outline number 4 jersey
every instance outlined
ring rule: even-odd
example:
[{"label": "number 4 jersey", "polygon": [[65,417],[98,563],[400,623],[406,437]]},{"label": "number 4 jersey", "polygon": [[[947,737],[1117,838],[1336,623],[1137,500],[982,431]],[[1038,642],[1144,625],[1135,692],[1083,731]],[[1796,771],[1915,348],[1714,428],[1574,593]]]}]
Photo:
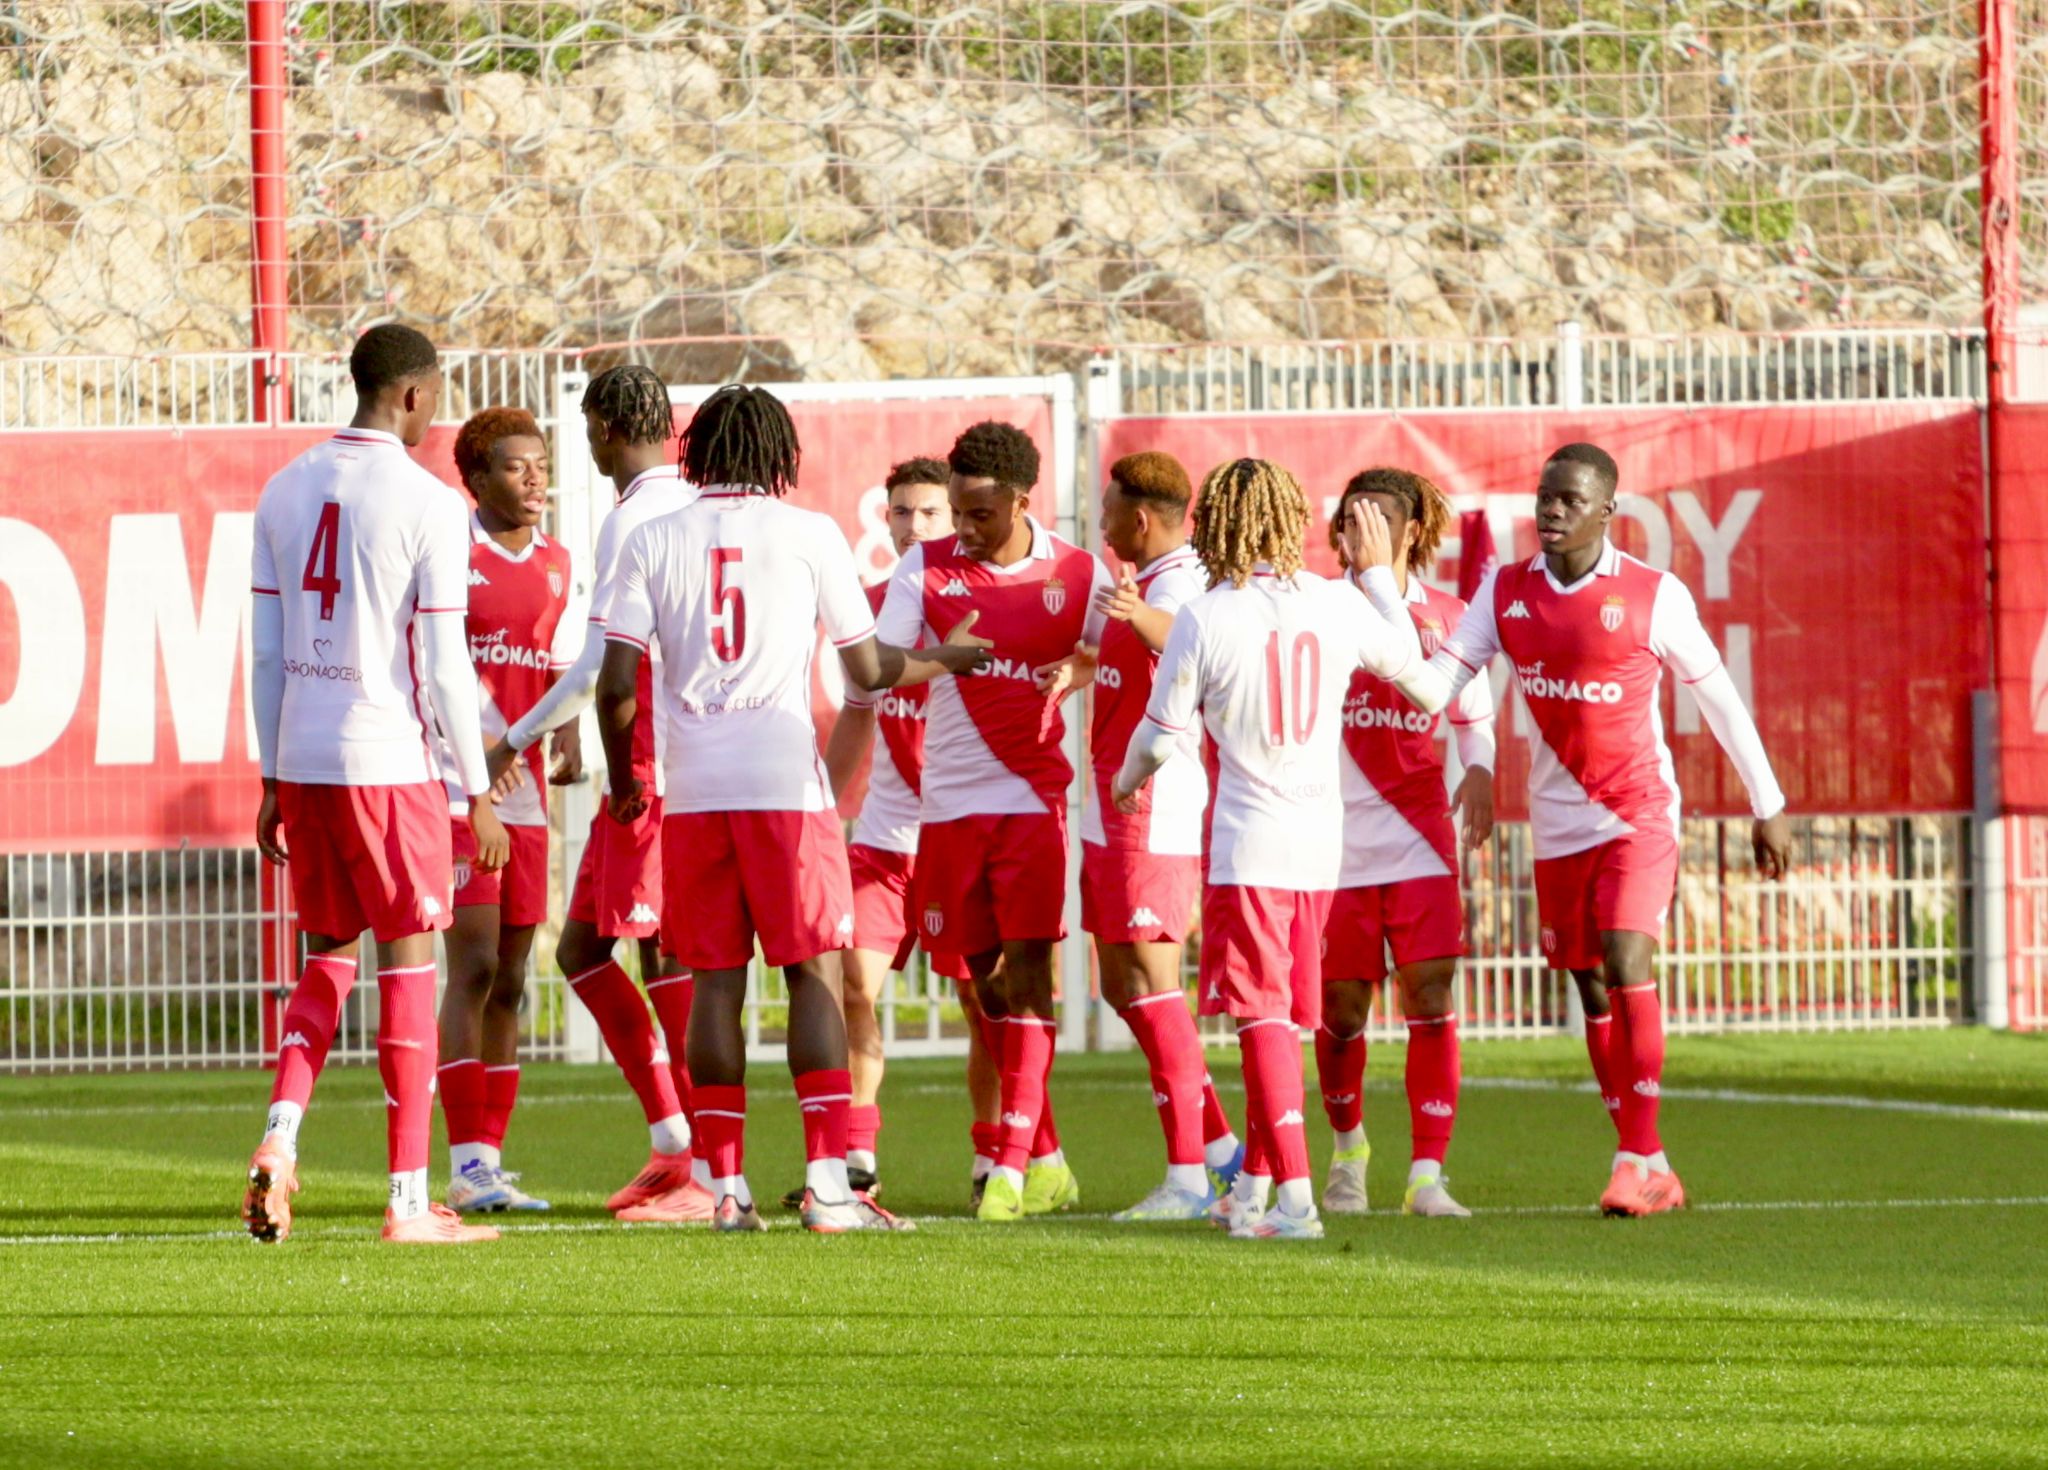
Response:
[{"label": "number 4 jersey", "polygon": [[642,647],[658,642],[664,656],[654,697],[668,732],[665,814],[718,811],[824,811],[835,801],[817,746],[810,697],[819,623],[836,648],[874,636],[874,619],[846,540],[830,517],[732,487],[712,487],[684,510],[641,525],[625,543],[605,637]]},{"label": "number 4 jersey", "polygon": [[1345,695],[1355,668],[1393,679],[1421,660],[1414,623],[1401,611],[1391,623],[1373,605],[1400,608],[1400,595],[1384,568],[1367,574],[1375,585],[1372,603],[1353,586],[1301,572],[1283,580],[1262,567],[1240,588],[1225,582],[1181,607],[1163,651],[1146,715],[1150,723],[1177,736],[1201,721],[1216,744],[1217,769],[1207,882],[1310,892],[1337,888],[1344,842],[1339,767]]},{"label": "number 4 jersey", "polygon": [[433,717],[418,650],[417,619],[438,615],[462,618],[467,611],[470,537],[466,500],[411,458],[395,435],[351,427],[301,454],[270,479],[259,500],[254,523],[253,592],[280,599],[284,682],[275,775],[288,783],[356,786],[404,785],[439,780],[439,762],[430,744]]}]

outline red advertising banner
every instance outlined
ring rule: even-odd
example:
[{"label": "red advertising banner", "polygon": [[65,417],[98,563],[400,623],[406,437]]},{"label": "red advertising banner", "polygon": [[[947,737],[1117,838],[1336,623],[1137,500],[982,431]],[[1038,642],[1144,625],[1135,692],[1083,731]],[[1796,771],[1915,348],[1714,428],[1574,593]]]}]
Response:
[{"label": "red advertising banner", "polygon": [[[8,434],[0,487],[0,852],[249,845],[258,792],[246,680],[251,539],[255,503],[269,474],[329,430],[307,428]],[[884,578],[894,562],[881,483],[891,463],[917,455],[943,456],[960,430],[978,419],[1001,416],[1031,431],[1044,451],[1047,495],[1053,484],[1053,411],[1045,398],[982,398],[791,405],[805,449],[796,501],[833,514],[853,541],[864,578]],[[415,455],[453,486],[452,428],[440,428]],[[820,713],[837,708],[837,665],[821,670]]]},{"label": "red advertising banner", "polygon": [[2004,810],[2035,815],[2048,814],[2048,404],[2003,405],[1990,416],[1994,469],[1992,517],[1996,648],[1998,661],[2000,797]]},{"label": "red advertising banner", "polygon": [[[1247,455],[1273,458],[1295,472],[1324,518],[1351,473],[1381,463],[1429,474],[1464,508],[1484,510],[1501,559],[1534,555],[1533,496],[1542,463],[1557,446],[1579,439],[1601,444],[1617,458],[1623,483],[1614,534],[1622,548],[1685,579],[1752,708],[1794,811],[1835,813],[1967,810],[1971,805],[1970,693],[1988,680],[1979,417],[1974,409],[1944,405],[1882,404],[1832,407],[1373,415],[1259,415],[1115,420],[1104,426],[1102,462],[1146,448],[1175,452],[1196,477],[1218,461]],[[1747,812],[1745,793],[1688,699],[1678,702],[1667,680],[1664,712],[1688,813],[1729,815]],[[1527,713],[1510,706],[1502,722],[1502,814],[1523,812]],[[1458,545],[1449,543],[1433,577],[1453,590],[1459,582]],[[1334,566],[1321,521],[1312,532],[1318,570]],[[2019,667],[2023,679],[2042,625],[2036,612]],[[2043,487],[2035,552],[2048,522],[2048,487]]]}]

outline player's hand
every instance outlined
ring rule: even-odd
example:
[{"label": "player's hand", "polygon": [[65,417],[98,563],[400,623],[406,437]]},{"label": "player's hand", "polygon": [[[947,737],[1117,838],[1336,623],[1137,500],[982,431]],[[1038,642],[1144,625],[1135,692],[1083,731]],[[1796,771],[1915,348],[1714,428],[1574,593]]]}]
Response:
[{"label": "player's hand", "polygon": [[509,838],[490,801],[471,799],[469,821],[476,840],[477,855],[472,859],[472,867],[483,872],[495,872],[504,867],[509,859]]},{"label": "player's hand", "polygon": [[1099,648],[1078,642],[1073,653],[1062,659],[1040,666],[1033,671],[1038,691],[1048,699],[1061,701],[1093,683],[1097,672]]},{"label": "player's hand", "polygon": [[1140,813],[1142,804],[1141,799],[1144,788],[1150,781],[1127,790],[1120,775],[1112,782],[1112,796],[1115,807],[1121,813],[1127,815],[1136,815]]},{"label": "player's hand", "polygon": [[1494,824],[1493,780],[1491,771],[1484,767],[1475,766],[1467,769],[1451,802],[1451,815],[1462,822],[1462,847],[1467,853],[1482,850],[1490,838]]},{"label": "player's hand", "polygon": [[549,784],[559,786],[575,784],[583,779],[584,769],[580,745],[580,727],[578,722],[572,721],[555,730],[550,738],[550,747],[553,763],[549,773]]},{"label": "player's hand", "polygon": [[501,737],[487,749],[487,772],[491,781],[490,795],[493,803],[500,801],[521,785],[526,778],[525,763],[521,758],[521,753],[513,749]]},{"label": "player's hand", "polygon": [[1097,594],[1095,604],[1096,610],[1108,618],[1122,622],[1129,622],[1133,615],[1147,605],[1131,571],[1125,567],[1116,586],[1104,589]]},{"label": "player's hand", "polygon": [[1392,543],[1390,530],[1384,515],[1369,499],[1362,496],[1353,501],[1343,529],[1343,555],[1349,569],[1358,574],[1375,567],[1392,568]]},{"label": "player's hand", "polygon": [[1791,837],[1789,819],[1783,810],[1774,816],[1756,821],[1753,828],[1753,852],[1759,875],[1767,880],[1775,881],[1783,878],[1789,869]]},{"label": "player's hand", "polygon": [[613,772],[608,808],[613,819],[623,825],[631,825],[649,809],[650,802],[641,783],[629,772]]},{"label": "player's hand", "polygon": [[281,838],[281,812],[274,781],[265,780],[256,824],[256,841],[261,854],[272,864],[281,866],[286,863],[287,853]]},{"label": "player's hand", "polygon": [[947,635],[940,645],[917,650],[920,657],[929,656],[954,675],[977,672],[987,667],[991,659],[992,641],[978,636],[972,631],[980,616],[978,610],[968,613]]}]

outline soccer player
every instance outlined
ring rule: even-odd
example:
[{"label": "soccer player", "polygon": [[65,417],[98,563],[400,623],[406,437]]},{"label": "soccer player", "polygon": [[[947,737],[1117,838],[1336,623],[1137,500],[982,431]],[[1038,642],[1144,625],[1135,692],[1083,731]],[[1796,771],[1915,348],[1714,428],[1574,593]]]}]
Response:
[{"label": "soccer player", "polygon": [[963,431],[949,453],[949,497],[957,534],[908,548],[891,578],[878,623],[878,637],[901,648],[941,640],[972,618],[998,650],[986,674],[972,679],[938,678],[932,682],[927,714],[916,897],[925,941],[965,955],[998,1060],[1002,1131],[997,1162],[985,1182],[977,1218],[1003,1222],[1070,1206],[1080,1194],[1059,1145],[1046,1092],[1055,1043],[1053,947],[1064,931],[1067,790],[1074,774],[1062,747],[1065,724],[1057,700],[1038,687],[1044,672],[1098,641],[1103,620],[1095,598],[1112,584],[1102,561],[1045,530],[1028,512],[1041,461],[1029,436],[1013,426],[987,420]]},{"label": "soccer player", "polygon": [[[730,385],[707,398],[683,433],[682,467],[702,494],[685,511],[642,526],[624,548],[598,692],[600,731],[617,770],[610,804],[620,821],[636,820],[648,803],[626,760],[636,725],[652,717],[670,726],[663,825],[664,929],[698,980],[686,1041],[720,1232],[765,1229],[744,1175],[745,1053],[742,1012],[757,939],[766,963],[785,968],[789,990],[788,1056],[803,1117],[807,1160],[802,1220],[815,1233],[904,1228],[868,1195],[851,1190],[845,1160],[850,1090],[838,955],[854,934],[848,858],[811,718],[812,669],[820,621],[856,687],[872,690],[975,669],[987,656],[964,629],[948,647],[909,652],[879,644],[846,540],[829,517],[782,503],[797,475],[800,448],[786,409],[763,389]],[[654,710],[641,706],[637,683],[648,647],[657,640],[666,652]]]},{"label": "soccer player", "polygon": [[494,1228],[469,1226],[428,1196],[427,1166],[436,1052],[433,934],[449,925],[454,876],[447,799],[431,749],[435,714],[450,743],[475,842],[474,866],[490,871],[504,866],[509,842],[490,801],[474,674],[463,637],[469,567],[467,519],[459,495],[407,456],[431,425],[441,381],[436,350],[422,334],[396,324],[373,327],[356,340],[349,363],[359,402],[349,426],[285,465],[263,488],[253,526],[252,694],[263,786],[255,837],[266,859],[289,868],[307,959],[285,1015],[265,1133],[250,1162],[241,1216],[256,1239],[275,1243],[289,1235],[300,1125],[356,974],[359,936],[372,930],[388,965],[379,971],[378,1059],[387,1101],[389,1194],[382,1239],[402,1243],[462,1244],[497,1239]]},{"label": "soccer player", "polygon": [[1207,1076],[1201,1042],[1182,989],[1182,946],[1199,889],[1203,818],[1209,794],[1197,730],[1190,729],[1130,815],[1117,810],[1110,789],[1152,691],[1153,674],[1177,609],[1207,591],[1208,579],[1186,539],[1192,488],[1183,465],[1167,453],[1147,452],[1124,457],[1111,466],[1100,509],[1104,545],[1129,567],[1100,601],[1107,619],[1096,658],[1091,735],[1092,792],[1083,816],[1082,927],[1095,938],[1103,997],[1125,1021],[1146,1057],[1167,1151],[1167,1179],[1144,1199],[1113,1217],[1120,1221],[1201,1220],[1216,1197],[1210,1168],[1227,1190],[1242,1163],[1242,1151]]},{"label": "soccer player", "polygon": [[[1325,934],[1323,1022],[1314,1038],[1323,1104],[1336,1138],[1321,1207],[1332,1214],[1365,1214],[1368,1153],[1361,1105],[1372,991],[1386,978],[1390,949],[1408,1033],[1406,1079],[1413,1153],[1403,1212],[1426,1216],[1469,1215],[1447,1192],[1442,1173],[1458,1100],[1460,1076],[1453,983],[1464,940],[1455,814],[1462,813],[1465,846],[1483,845],[1492,828],[1493,709],[1489,682],[1481,678],[1464,686],[1449,717],[1465,774],[1448,806],[1438,719],[1418,712],[1387,683],[1362,669],[1354,673],[1344,706],[1341,780],[1345,811],[1343,866]],[[1362,497],[1384,516],[1396,552],[1391,569],[1426,654],[1434,653],[1464,611],[1463,602],[1422,582],[1452,515],[1449,501],[1433,481],[1405,469],[1377,468],[1358,474],[1347,483],[1331,522],[1330,544],[1349,568],[1345,533],[1352,504]]]},{"label": "soccer player", "polygon": [[[538,745],[527,750],[523,779],[497,806],[510,840],[510,859],[500,872],[479,869],[466,815],[467,801],[448,763],[456,880],[453,924],[446,936],[448,978],[440,1014],[441,1063],[437,1081],[452,1155],[448,1206],[462,1213],[548,1209],[547,1202],[528,1195],[502,1166],[501,1147],[517,1095],[519,1019],[534,929],[548,915],[548,841],[546,786],[576,780],[582,770],[576,723],[553,732],[553,775],[546,773]],[[480,683],[483,736],[493,742],[538,700],[581,645],[581,623],[565,614],[573,579],[569,551],[537,530],[548,499],[548,449],[538,426],[525,409],[486,408],[463,424],[453,448],[457,470],[476,505],[470,519],[468,649]]]},{"label": "soccer player", "polygon": [[1767,879],[1782,876],[1790,849],[1785,803],[1756,729],[1682,582],[1616,550],[1607,539],[1619,478],[1613,457],[1596,445],[1572,442],[1555,451],[1541,471],[1535,509],[1540,552],[1528,562],[1504,565],[1481,586],[1447,643],[1403,688],[1426,710],[1438,711],[1500,651],[1508,655],[1537,731],[1531,742],[1530,807],[1543,950],[1551,966],[1571,971],[1585,1008],[1588,1055],[1620,1140],[1601,1205],[1606,1214],[1638,1217],[1683,1207],[1685,1193],[1662,1148],[1657,1126],[1665,1041],[1652,965],[1677,878],[1680,797],[1661,727],[1658,696],[1664,666],[1687,685],[1744,783],[1754,812],[1753,847],[1758,869]]},{"label": "soccer player", "polygon": [[[635,820],[621,821],[611,803],[601,801],[593,819],[557,948],[557,960],[641,1104],[651,1137],[647,1166],[606,1202],[617,1217],[637,1221],[689,1222],[709,1219],[713,1207],[703,1179],[693,1178],[688,1072],[682,1057],[692,982],[663,960],[660,933],[662,775],[660,724],[650,718],[634,728],[629,767],[613,766],[607,773],[609,791],[626,775],[652,795]],[[618,555],[635,528],[684,508],[696,495],[672,460],[673,419],[666,385],[653,369],[631,364],[612,367],[592,378],[581,402],[594,465],[617,487],[617,503],[599,531],[585,641],[575,662],[489,752],[493,778],[503,780],[517,758],[543,734],[574,722],[593,699],[605,650],[604,634],[618,587]],[[614,956],[620,939],[637,943],[646,999]],[[661,657],[654,649],[641,667],[640,703],[648,706]],[[666,1062],[647,1009],[650,999],[668,1041]]]},{"label": "soccer player", "polygon": [[1385,520],[1368,500],[1353,503],[1351,560],[1374,600],[1303,570],[1307,499],[1291,474],[1270,462],[1239,458],[1208,473],[1196,511],[1193,545],[1209,575],[1211,589],[1182,607],[1170,632],[1144,718],[1135,731],[1112,792],[1125,813],[1136,811],[1140,789],[1175,755],[1199,720],[1216,744],[1217,777],[1203,909],[1203,1009],[1236,1019],[1248,1099],[1249,1157],[1234,1186],[1211,1214],[1238,1238],[1308,1239],[1324,1233],[1311,1190],[1303,1115],[1304,1085],[1298,1027],[1311,1030],[1321,1018],[1320,945],[1343,854],[1343,810],[1338,791],[1343,701],[1354,667],[1393,678],[1421,660],[1415,629],[1399,605]]},{"label": "soccer player", "polygon": [[[917,845],[927,688],[920,684],[875,694],[850,688],[824,753],[833,791],[846,791],[871,748],[875,751],[866,792],[848,847],[853,892],[854,938],[842,957],[851,1093],[847,1157],[849,1179],[855,1190],[877,1191],[877,1142],[882,1120],[878,1097],[884,1070],[883,1040],[876,1005],[889,972],[902,969],[918,936],[908,917]],[[913,545],[953,535],[945,463],[931,458],[915,458],[893,466],[884,480],[891,537],[899,558]],[[969,1030],[968,1084],[975,1111],[976,1181],[992,1161],[998,1101],[994,1066],[981,1037],[980,1013],[963,959],[944,954],[928,957],[934,973],[957,982]],[[878,614],[887,588],[886,580],[867,589],[870,606]],[[783,1203],[796,1208],[803,1192],[799,1189]]]}]

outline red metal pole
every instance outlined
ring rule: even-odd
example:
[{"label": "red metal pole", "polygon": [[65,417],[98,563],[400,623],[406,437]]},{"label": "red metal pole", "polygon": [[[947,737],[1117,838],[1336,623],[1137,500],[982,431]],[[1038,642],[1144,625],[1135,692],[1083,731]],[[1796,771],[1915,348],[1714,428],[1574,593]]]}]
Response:
[{"label": "red metal pole", "polygon": [[2015,331],[2020,289],[2020,251],[2018,229],[2017,57],[2016,52],[2017,0],[1982,0],[1980,7],[1980,58],[1982,105],[1980,145],[1984,320],[1987,337],[1988,401],[1994,413],[2007,402],[2014,387]]},{"label": "red metal pole", "polygon": [[252,219],[253,231],[252,292],[253,346],[270,359],[262,365],[265,389],[261,411],[263,422],[284,422],[284,354],[288,345],[287,276],[288,260],[284,120],[286,85],[284,38],[284,0],[248,0],[246,11],[250,74]]}]

